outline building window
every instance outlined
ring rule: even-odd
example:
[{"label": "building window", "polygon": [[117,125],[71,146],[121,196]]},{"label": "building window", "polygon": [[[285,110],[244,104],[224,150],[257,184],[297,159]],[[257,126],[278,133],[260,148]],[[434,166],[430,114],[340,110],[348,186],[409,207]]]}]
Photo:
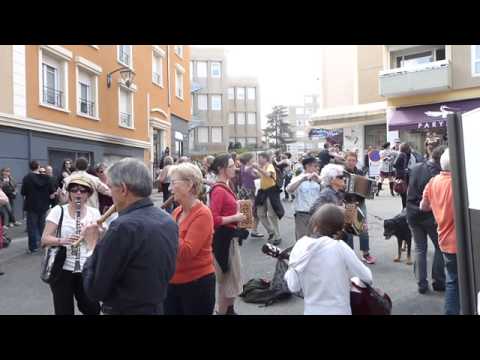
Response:
[{"label": "building window", "polygon": [[92,117],[96,117],[97,115],[95,99],[97,90],[96,85],[97,81],[95,76],[79,68],[78,71],[78,86],[77,90],[78,96],[78,107],[80,115],[86,115]]},{"label": "building window", "polygon": [[212,134],[212,138],[211,136],[212,142],[213,143],[221,143],[223,142],[222,137],[222,127],[213,127],[211,128]]},{"label": "building window", "polygon": [[120,104],[119,123],[120,127],[133,128],[133,97],[132,92],[127,90],[122,87],[121,86],[119,90],[120,94]]},{"label": "building window", "polygon": [[206,78],[207,76],[207,62],[202,61],[198,61],[200,62],[197,62],[197,77],[200,78]]},{"label": "building window", "polygon": [[472,57],[472,75],[475,76],[480,76],[480,45],[472,45],[471,49]]},{"label": "building window", "polygon": [[132,45],[118,45],[118,62],[128,67],[132,67]]},{"label": "building window", "polygon": [[229,113],[229,125],[235,125],[235,114],[233,113]]},{"label": "building window", "polygon": [[190,80],[193,81],[193,76],[194,66],[194,62],[192,61],[190,61],[190,69],[189,74],[190,76]]},{"label": "building window", "polygon": [[176,82],[175,80],[176,88],[176,96],[181,99],[183,100],[184,94],[184,75],[182,70],[178,68],[176,68]]},{"label": "building window", "polygon": [[304,108],[302,107],[297,107],[296,110],[296,115],[304,115]]},{"label": "building window", "polygon": [[313,99],[312,96],[305,96],[304,99],[304,103],[307,104],[311,104],[313,103]]},{"label": "building window", "polygon": [[204,111],[208,110],[208,100],[207,95],[198,95],[198,109]]},{"label": "building window", "polygon": [[239,100],[243,101],[245,98],[245,88],[237,88],[237,100]]},{"label": "building window", "polygon": [[198,130],[197,135],[198,133],[198,143],[208,143],[208,127],[199,127]]},{"label": "building window", "polygon": [[313,109],[311,108],[305,108],[305,114],[307,115],[311,115],[313,113]]},{"label": "building window", "polygon": [[245,125],[245,113],[237,113],[237,125]]},{"label": "building window", "polygon": [[214,78],[221,78],[221,63],[219,62],[212,62],[211,65],[211,77]]},{"label": "building window", "polygon": [[256,145],[257,141],[257,138],[255,137],[251,137],[247,138],[247,144],[252,145]]},{"label": "building window", "polygon": [[175,53],[181,58],[183,58],[183,45],[175,45]]},{"label": "building window", "polygon": [[250,125],[256,125],[256,113],[248,113],[247,118],[247,124]]},{"label": "building window", "polygon": [[235,99],[235,95],[234,88],[228,88],[228,98],[229,100],[233,100]]},{"label": "building window", "polygon": [[65,107],[64,106],[63,97],[63,91],[60,90],[59,69],[50,65],[44,63],[42,64],[43,88],[43,102],[46,104],[61,108]]},{"label": "building window", "polygon": [[211,98],[211,110],[216,111],[221,111],[222,107],[222,99],[221,95],[212,95]]},{"label": "building window", "polygon": [[153,51],[152,66],[152,82],[158,85],[163,87],[163,59],[162,55],[155,51]]},{"label": "building window", "polygon": [[244,148],[246,143],[246,139],[244,138],[237,138],[236,141],[237,142],[241,144],[241,148]]},{"label": "building window", "polygon": [[256,89],[253,87],[249,87],[251,88],[247,88],[247,94],[248,100],[255,100],[256,94]]}]

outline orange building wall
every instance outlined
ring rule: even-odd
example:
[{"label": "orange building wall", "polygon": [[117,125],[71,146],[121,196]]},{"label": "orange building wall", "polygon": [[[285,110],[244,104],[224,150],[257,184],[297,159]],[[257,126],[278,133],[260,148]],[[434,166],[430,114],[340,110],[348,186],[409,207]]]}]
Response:
[{"label": "orange building wall", "polygon": [[[62,45],[73,53],[73,57],[69,64],[68,75],[69,107],[70,113],[62,112],[39,105],[39,67],[38,63],[39,45],[29,45],[26,50],[27,80],[27,116],[38,119],[98,132],[137,140],[148,141],[148,121],[146,93],[150,90],[152,85],[151,76],[152,60],[151,45],[133,46],[133,68],[136,74],[134,81],[138,90],[134,94],[134,130],[118,127],[118,80],[120,76],[118,72],[113,75],[112,86],[108,89],[106,79],[108,73],[122,66],[117,61],[117,45],[101,45],[98,50],[87,45]],[[76,111],[77,102],[76,97],[76,56],[80,56],[102,67],[102,72],[98,79],[99,121],[77,116]],[[158,91],[157,98],[161,101],[161,95]]]}]

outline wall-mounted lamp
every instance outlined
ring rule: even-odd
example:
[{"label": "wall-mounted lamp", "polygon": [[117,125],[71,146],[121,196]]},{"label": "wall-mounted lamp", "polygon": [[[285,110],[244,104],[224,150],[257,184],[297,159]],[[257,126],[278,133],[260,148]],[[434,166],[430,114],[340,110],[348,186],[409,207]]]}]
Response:
[{"label": "wall-mounted lamp", "polygon": [[122,79],[125,86],[130,87],[130,86],[133,82],[133,80],[135,76],[135,72],[129,68],[127,67],[123,67],[115,70],[107,74],[107,87],[109,88],[111,87],[112,79],[112,74],[116,72],[120,72],[121,79]]}]

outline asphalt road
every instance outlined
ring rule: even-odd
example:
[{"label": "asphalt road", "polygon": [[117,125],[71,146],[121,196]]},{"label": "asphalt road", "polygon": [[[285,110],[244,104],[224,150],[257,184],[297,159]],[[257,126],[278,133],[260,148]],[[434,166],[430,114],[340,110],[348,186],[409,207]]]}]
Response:
[{"label": "asphalt road", "polygon": [[[377,264],[369,265],[373,273],[374,286],[382,289],[390,295],[393,303],[393,314],[426,315],[443,314],[443,293],[437,293],[432,291],[424,295],[418,294],[413,272],[413,265],[406,265],[404,261],[396,264],[393,259],[396,255],[396,239],[384,240],[383,235],[383,222],[376,217],[385,218],[392,217],[401,211],[401,202],[399,197],[393,198],[384,191],[379,197],[367,202],[370,237],[370,252],[377,257]],[[0,277],[0,315],[13,314],[53,314],[53,309],[51,294],[48,286],[39,279],[39,271],[41,258],[40,254],[29,255],[25,253],[27,241],[25,237],[21,237],[14,240],[11,246],[7,249],[0,251],[0,267],[7,273]],[[275,266],[275,259],[268,257],[261,252],[261,248],[264,243],[264,239],[249,238],[241,247],[244,280],[261,277],[271,279]],[[303,299],[292,297],[291,299],[266,307],[245,303],[239,298],[236,303],[237,313],[244,315],[299,315],[303,313]],[[292,207],[291,203],[284,202],[286,210],[286,216],[281,222],[281,232],[283,239],[282,248],[288,247],[294,243],[294,225]],[[430,243],[428,257],[428,265],[430,268],[433,251]],[[355,239],[356,252],[360,255],[358,238]],[[160,197],[155,195],[154,200],[157,205],[161,204]],[[260,226],[259,230],[265,230]]]}]

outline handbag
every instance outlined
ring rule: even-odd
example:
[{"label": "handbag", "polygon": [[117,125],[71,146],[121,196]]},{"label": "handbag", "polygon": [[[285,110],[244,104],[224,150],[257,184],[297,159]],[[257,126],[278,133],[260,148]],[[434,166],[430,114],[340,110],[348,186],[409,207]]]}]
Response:
[{"label": "handbag", "polygon": [[398,193],[399,194],[403,194],[407,192],[407,186],[405,180],[401,179],[395,179],[394,184],[394,188],[393,186],[394,191]]},{"label": "handbag", "polygon": [[[42,260],[41,269],[41,280],[48,284],[52,284],[56,282],[59,278],[66,258],[66,248],[63,246],[48,246],[45,248],[44,255]],[[56,233],[56,237],[61,238],[61,229],[63,221],[64,211],[63,206],[60,206],[61,210],[61,214]]]},{"label": "handbag", "polygon": [[392,306],[392,302],[389,296],[384,292],[378,288],[374,288],[367,284],[362,282],[365,288],[360,287],[352,281],[351,284],[356,291],[351,291],[350,295],[352,315],[391,315]]}]

